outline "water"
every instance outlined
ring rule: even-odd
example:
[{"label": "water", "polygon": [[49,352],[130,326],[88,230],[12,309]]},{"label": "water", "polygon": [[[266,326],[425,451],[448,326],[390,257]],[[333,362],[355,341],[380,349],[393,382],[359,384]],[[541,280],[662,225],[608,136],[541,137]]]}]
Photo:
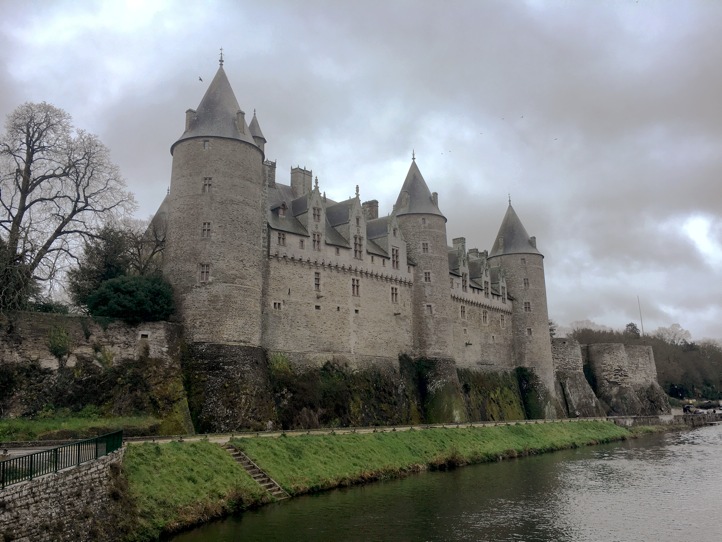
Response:
[{"label": "water", "polygon": [[424,473],[403,479],[300,497],[198,528],[173,538],[173,542],[290,541],[415,541],[640,542],[718,541],[722,539],[721,503],[722,487],[722,426],[709,426],[690,431],[647,436],[642,439],[491,464],[471,466],[449,472]]}]

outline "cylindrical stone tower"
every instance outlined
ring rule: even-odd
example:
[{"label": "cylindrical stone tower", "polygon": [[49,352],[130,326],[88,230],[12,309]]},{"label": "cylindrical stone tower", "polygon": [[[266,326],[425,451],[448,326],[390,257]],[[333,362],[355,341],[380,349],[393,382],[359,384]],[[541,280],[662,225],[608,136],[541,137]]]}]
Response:
[{"label": "cylindrical stone tower", "polygon": [[185,132],[171,147],[173,159],[168,215],[166,252],[164,256],[164,273],[174,287],[180,316],[185,324],[186,335],[191,342],[211,342],[259,346],[261,341],[263,261],[265,210],[263,175],[264,154],[254,139],[221,65],[196,111],[187,110]]},{"label": "cylindrical stone tower", "polygon": [[489,262],[491,266],[503,268],[509,295],[513,298],[512,321],[514,358],[517,365],[533,369],[552,397],[555,397],[555,381],[549,329],[543,256],[537,249],[535,238],[529,236],[510,203],[489,256]]},{"label": "cylindrical stone tower", "polygon": [[448,249],[446,231],[446,219],[439,209],[436,193],[432,195],[414,159],[394,208],[401,231],[407,243],[408,256],[414,263],[413,310],[412,315],[414,355],[420,357],[448,359],[453,358],[452,337],[451,301],[449,283]]}]

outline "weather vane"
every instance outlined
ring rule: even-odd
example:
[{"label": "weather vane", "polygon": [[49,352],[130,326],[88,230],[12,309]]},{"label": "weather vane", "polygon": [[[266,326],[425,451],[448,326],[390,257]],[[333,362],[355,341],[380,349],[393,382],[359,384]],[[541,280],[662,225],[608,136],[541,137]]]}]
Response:
[{"label": "weather vane", "polygon": [[412,161],[415,161],[415,149],[412,149]]},{"label": "weather vane", "polygon": [[221,46],[220,50],[220,54],[219,65],[222,66],[223,66],[224,61],[223,58],[223,49]]}]

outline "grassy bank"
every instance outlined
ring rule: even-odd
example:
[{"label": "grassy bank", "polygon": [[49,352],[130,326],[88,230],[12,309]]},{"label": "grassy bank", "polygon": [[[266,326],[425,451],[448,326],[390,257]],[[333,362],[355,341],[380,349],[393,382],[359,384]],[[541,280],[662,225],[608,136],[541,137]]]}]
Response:
[{"label": "grassy bank", "polygon": [[[646,428],[625,429],[610,422],[590,421],[569,423],[529,424],[475,428],[418,429],[407,431],[353,434],[306,435],[289,437],[236,439],[231,443],[244,451],[263,469],[293,495],[317,491],[385,478],[392,478],[430,468],[446,468],[465,464],[491,461],[626,439],[645,432]],[[136,516],[134,533],[128,540],[154,540],[162,533],[171,532],[268,501],[267,495],[219,445],[201,441],[182,443],[129,445],[127,449],[123,467],[128,483],[128,513]]]},{"label": "grassy bank", "polygon": [[126,436],[155,434],[160,422],[157,418],[148,416],[103,418],[97,417],[56,416],[33,419],[24,418],[6,419],[0,420],[0,442],[19,441],[54,440],[67,440],[91,438],[100,434],[116,431],[122,429]]},{"label": "grassy bank", "polygon": [[217,444],[201,441],[185,443],[174,442],[160,445],[148,443],[128,446],[124,457],[123,468],[128,484],[129,499],[137,516],[134,532],[129,540],[155,540],[164,532],[171,532],[240,510],[255,504],[260,504],[268,500],[265,493],[230,455]]},{"label": "grassy bank", "polygon": [[633,435],[631,431],[608,422],[591,421],[587,422],[540,424],[526,424],[472,428],[418,429],[410,431],[377,433],[244,439],[233,440],[233,444],[245,452],[262,468],[291,494],[305,493],[382,478],[395,477],[428,468],[443,468],[471,463],[485,462],[625,439]]}]

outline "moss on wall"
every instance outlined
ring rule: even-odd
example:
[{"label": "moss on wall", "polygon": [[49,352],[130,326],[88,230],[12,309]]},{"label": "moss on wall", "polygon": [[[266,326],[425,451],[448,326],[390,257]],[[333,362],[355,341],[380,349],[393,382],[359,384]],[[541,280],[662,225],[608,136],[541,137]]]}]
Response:
[{"label": "moss on wall", "polygon": [[458,369],[458,377],[461,384],[467,411],[468,419],[472,421],[488,421],[517,420],[524,419],[525,413],[524,407],[515,373],[501,372],[479,372],[466,369]]}]

